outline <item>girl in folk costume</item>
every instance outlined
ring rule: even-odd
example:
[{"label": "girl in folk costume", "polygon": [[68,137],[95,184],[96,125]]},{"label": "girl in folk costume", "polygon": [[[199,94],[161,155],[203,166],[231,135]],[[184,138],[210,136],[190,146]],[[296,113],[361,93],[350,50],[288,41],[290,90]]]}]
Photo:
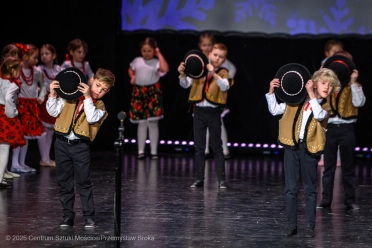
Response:
[{"label": "girl in folk costume", "polygon": [[6,57],[1,66],[0,89],[0,165],[0,189],[5,188],[11,188],[13,185],[3,180],[4,176],[7,172],[6,168],[8,163],[10,147],[15,148],[26,144],[22,131],[16,103],[20,85],[22,83],[17,79],[19,78],[22,65],[20,59],[13,57]]},{"label": "girl in folk costume", "polygon": [[149,133],[151,152],[151,159],[158,159],[157,150],[159,136],[158,121],[163,118],[162,92],[159,78],[165,75],[168,71],[169,67],[167,62],[161,53],[156,41],[153,38],[149,37],[140,43],[140,49],[142,56],[136,57],[130,64],[128,71],[130,82],[133,86],[130,108],[130,121],[133,123],[138,123],[137,137],[138,151],[138,158],[143,159],[144,157],[145,143],[147,135],[147,129],[149,129]]},{"label": "girl in folk costume", "polygon": [[[3,48],[0,61],[2,62],[9,57],[12,57],[16,58],[21,59],[22,55],[22,51],[16,46],[17,45],[12,43],[7,45]],[[5,171],[4,176],[5,179],[19,178],[20,176],[19,174],[8,171],[7,167],[5,167]],[[2,73],[0,68],[0,78],[2,74]],[[17,77],[18,81],[19,79],[19,74]],[[1,64],[0,67],[1,68]]]},{"label": "girl in folk costume", "polygon": [[[18,97],[18,109],[20,116],[24,135],[26,139],[26,145],[22,147],[14,148],[13,151],[11,171],[14,172],[29,172],[36,171],[35,169],[30,167],[25,164],[25,160],[27,152],[29,139],[37,139],[44,135],[46,135],[44,131],[44,127],[39,117],[39,106],[43,101],[46,94],[46,87],[44,82],[43,75],[39,69],[35,66],[38,61],[39,52],[38,48],[31,44],[17,44],[22,51],[22,67],[20,79],[22,83]],[[40,88],[40,94],[39,91],[38,85]]]},{"label": "girl in folk costume", "polygon": [[43,104],[39,105],[40,109],[40,119],[41,119],[45,129],[46,135],[39,138],[38,141],[41,157],[40,166],[55,166],[55,161],[50,159],[50,152],[54,130],[55,117],[50,116],[47,112],[46,107],[46,103],[48,99],[49,91],[51,82],[55,80],[56,75],[61,71],[61,66],[58,65],[56,49],[50,44],[43,44],[40,49],[40,57],[42,64],[39,65],[38,68],[43,74],[47,92],[44,99]]},{"label": "girl in folk costume", "polygon": [[86,54],[88,51],[88,47],[87,43],[79,39],[75,39],[71,41],[70,42],[67,48],[66,60],[62,63],[61,68],[63,70],[70,67],[74,67],[80,69],[86,76],[89,82],[90,79],[94,77],[94,74],[90,66],[88,61],[84,61]]},{"label": "girl in folk costume", "polygon": [[[209,54],[212,50],[214,45],[215,45],[216,41],[214,34],[209,32],[204,32],[206,33],[202,33],[199,37],[199,41],[198,46],[201,51],[207,56],[208,59]],[[223,151],[225,159],[230,159],[230,152],[227,145],[228,138],[226,129],[224,125],[223,118],[230,112],[228,107],[225,107],[221,114],[221,136],[223,148]],[[226,58],[221,67],[227,69],[229,74],[231,78],[234,78],[236,73],[236,68],[234,64],[229,60]],[[207,129],[206,140],[206,148],[205,152],[206,156],[209,156],[209,129]]]}]

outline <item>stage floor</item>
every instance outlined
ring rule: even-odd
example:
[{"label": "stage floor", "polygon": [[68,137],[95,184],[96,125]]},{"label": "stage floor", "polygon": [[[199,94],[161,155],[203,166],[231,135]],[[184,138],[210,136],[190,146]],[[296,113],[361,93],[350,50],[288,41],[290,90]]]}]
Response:
[{"label": "stage floor", "polygon": [[[196,177],[194,170],[192,153],[170,154],[161,154],[159,160],[152,160],[148,157],[144,160],[137,160],[135,154],[124,152],[123,159],[121,230],[121,247],[260,247],[336,247],[372,247],[372,228],[371,224],[372,210],[372,160],[357,160],[356,180],[357,184],[357,203],[361,209],[352,211],[346,210],[343,204],[343,191],[341,183],[341,168],[337,167],[335,184],[334,201],[331,209],[317,210],[317,219],[314,238],[304,238],[305,225],[304,192],[301,187],[299,194],[298,234],[289,238],[279,235],[286,225],[283,164],[281,156],[275,157],[253,156],[239,156],[226,161],[226,166],[228,189],[219,189],[213,159],[207,160],[205,188],[190,188]],[[115,151],[92,151],[92,167],[91,178],[94,185],[94,196],[97,227],[93,229],[85,229],[81,211],[81,202],[77,193],[75,204],[76,215],[74,228],[63,229],[58,226],[62,218],[62,209],[58,196],[58,188],[55,177],[55,168],[43,167],[38,166],[39,159],[38,150],[30,150],[27,158],[28,164],[38,169],[36,173],[23,173],[20,178],[14,180],[14,189],[0,190],[0,247],[115,247],[114,207],[115,191]],[[318,166],[318,201],[320,201],[321,184],[320,180],[323,167]]]}]

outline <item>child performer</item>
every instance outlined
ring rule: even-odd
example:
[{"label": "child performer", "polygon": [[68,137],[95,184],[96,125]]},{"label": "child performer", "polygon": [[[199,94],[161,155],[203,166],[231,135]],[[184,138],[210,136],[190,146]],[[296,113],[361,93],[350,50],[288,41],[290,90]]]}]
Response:
[{"label": "child performer", "polygon": [[[281,234],[285,236],[291,236],[297,234],[297,196],[299,189],[299,185],[298,181],[301,175],[303,181],[305,193],[306,230],[304,236],[310,238],[315,236],[316,204],[317,193],[316,186],[317,167],[320,156],[324,149],[326,138],[325,132],[330,112],[330,108],[326,100],[327,96],[335,92],[339,87],[339,82],[335,73],[331,70],[323,68],[315,72],[311,80],[307,80],[311,76],[305,67],[297,64],[290,64],[281,68],[274,79],[270,83],[270,89],[266,96],[269,110],[272,115],[283,115],[279,123],[279,129],[278,142],[285,148],[284,153],[284,167],[286,190],[286,208],[288,225]],[[287,104],[285,99],[281,99],[285,102],[279,105],[274,94],[274,89],[281,90],[281,85],[288,85],[293,82],[301,80],[301,89],[305,93],[304,87],[306,89],[308,96],[298,104]],[[301,94],[289,94],[283,89],[289,98]]]},{"label": "child performer", "polygon": [[[204,32],[206,33],[202,33],[199,37],[199,41],[198,45],[200,50],[208,57],[210,52],[212,51],[213,47],[216,42],[214,34],[209,32]],[[226,129],[224,125],[223,119],[229,112],[229,108],[225,106],[224,110],[222,111],[221,118],[221,136],[223,148],[223,151],[225,159],[230,159],[230,152],[228,146],[227,147],[228,138]],[[234,64],[226,58],[221,67],[227,69],[229,74],[231,78],[234,78],[236,73],[236,68]],[[208,158],[209,154],[209,129],[207,129],[207,133],[206,146],[205,154]]]},{"label": "child performer", "polygon": [[140,43],[140,49],[142,56],[135,58],[130,64],[128,71],[130,82],[133,86],[129,115],[131,123],[138,123],[137,135],[138,153],[138,158],[141,159],[145,158],[145,143],[147,135],[147,129],[149,130],[149,134],[152,159],[158,159],[158,153],[157,149],[158,145],[159,135],[158,121],[163,118],[163,114],[162,91],[159,79],[167,73],[169,69],[168,63],[167,62],[160,51],[156,41],[153,38],[149,37]]},{"label": "child performer", "polygon": [[18,80],[22,66],[20,59],[13,57],[6,57],[1,66],[0,89],[0,128],[3,132],[0,132],[0,189],[13,187],[12,185],[3,180],[4,174],[7,170],[6,169],[8,163],[10,147],[15,148],[26,144],[22,131],[17,108],[16,103],[21,82]]},{"label": "child performer", "polygon": [[[20,79],[21,83],[20,90],[18,97],[18,109],[20,116],[23,130],[26,140],[25,146],[19,147],[13,149],[11,172],[32,172],[37,170],[30,167],[25,164],[25,160],[27,152],[29,139],[37,139],[44,135],[45,136],[44,127],[39,117],[39,106],[42,102],[45,96],[46,92],[43,76],[41,72],[35,66],[38,61],[39,52],[38,48],[31,44],[17,44],[22,51],[22,67]],[[40,89],[40,94],[38,91],[38,82]]]},{"label": "child performer", "polygon": [[40,49],[40,57],[42,64],[39,65],[38,68],[43,74],[46,87],[47,93],[43,102],[40,106],[40,118],[44,126],[46,133],[46,135],[39,138],[38,143],[40,150],[41,155],[40,166],[55,166],[55,161],[50,159],[50,152],[54,130],[55,117],[49,115],[46,110],[46,103],[48,99],[49,91],[51,82],[55,79],[56,75],[61,71],[61,67],[58,65],[56,49],[50,44],[43,44]]},{"label": "child performer", "polygon": [[195,161],[197,173],[197,179],[190,187],[204,187],[205,165],[206,132],[208,127],[210,131],[211,145],[216,163],[219,188],[223,189],[227,188],[225,173],[225,162],[222,148],[221,131],[221,116],[222,108],[226,103],[228,90],[234,83],[227,70],[221,67],[226,58],[227,52],[227,48],[223,43],[218,43],[213,46],[213,50],[209,54],[209,62],[206,66],[208,70],[208,75],[198,79],[193,79],[185,75],[185,62],[181,62],[178,68],[181,88],[190,88],[189,102],[195,103],[194,112],[194,124]]},{"label": "child performer", "polygon": [[79,39],[75,39],[71,41],[70,41],[68,46],[67,49],[66,60],[62,63],[61,68],[63,70],[70,67],[74,67],[80,69],[84,74],[89,79],[94,77],[94,74],[90,66],[88,61],[85,61],[85,58],[88,51],[88,47],[87,43]]},{"label": "child performer", "polygon": [[[54,80],[50,85],[50,92],[46,107],[49,114],[56,117],[55,129],[56,135],[56,140],[54,144],[56,167],[56,175],[59,187],[60,200],[63,207],[63,220],[60,224],[61,227],[69,227],[74,225],[75,213],[73,209],[75,199],[74,186],[74,180],[76,183],[76,190],[80,195],[82,206],[82,210],[85,221],[85,228],[92,228],[96,226],[95,221],[95,211],[93,198],[92,185],[90,178],[90,148],[89,144],[93,142],[100,127],[108,115],[105,109],[104,103],[101,99],[110,89],[114,85],[115,79],[114,75],[108,70],[99,68],[94,77],[90,79],[90,86],[86,85],[87,81],[81,71],[75,68],[68,68],[69,72],[65,75],[72,74],[72,78],[78,78],[73,82],[70,76],[66,79],[57,77],[60,82]],[[57,98],[56,91],[62,88],[62,84],[76,84],[78,91],[84,94],[77,100],[65,100],[63,95]]]}]

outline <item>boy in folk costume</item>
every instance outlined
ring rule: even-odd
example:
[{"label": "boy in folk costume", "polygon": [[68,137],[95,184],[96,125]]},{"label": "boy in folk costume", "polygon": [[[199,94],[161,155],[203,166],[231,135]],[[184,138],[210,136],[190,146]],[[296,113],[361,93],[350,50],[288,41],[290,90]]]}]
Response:
[{"label": "boy in folk costume", "polygon": [[221,106],[225,106],[227,98],[227,90],[233,85],[234,81],[229,75],[227,70],[220,67],[226,59],[227,49],[225,45],[221,43],[216,43],[209,55],[209,61],[201,51],[197,50],[193,50],[186,54],[184,61],[178,67],[181,88],[187,88],[191,87],[189,97],[189,102],[194,104],[194,132],[195,154],[195,161],[197,173],[197,179],[190,187],[201,187],[204,185],[205,165],[206,131],[208,127],[210,134],[210,144],[214,154],[214,158],[216,162],[217,174],[219,184],[219,188],[225,189],[227,186],[225,175],[225,164],[221,136],[221,114],[222,110]]},{"label": "boy in folk costume", "polygon": [[[75,197],[74,190],[74,179],[76,183],[77,192],[79,192],[82,204],[82,209],[86,228],[91,228],[96,226],[94,218],[95,212],[92,189],[92,184],[90,180],[90,149],[89,144],[93,142],[100,127],[108,115],[106,111],[104,103],[101,99],[110,89],[114,85],[115,79],[114,75],[108,70],[100,68],[90,80],[90,86],[88,86],[86,76],[78,69],[72,67],[61,71],[50,85],[50,91],[49,98],[47,102],[47,110],[50,115],[56,117],[55,127],[56,139],[54,145],[55,151],[56,171],[56,175],[59,187],[60,200],[63,207],[63,220],[60,224],[61,227],[68,227],[74,225],[74,221],[75,213],[73,209]],[[60,97],[56,98],[57,92]]]},{"label": "boy in folk costume", "polygon": [[[266,96],[269,110],[272,115],[283,115],[279,122],[279,129],[278,142],[285,148],[284,155],[285,190],[287,218],[288,224],[281,235],[290,236],[297,234],[297,196],[299,189],[298,181],[301,175],[303,182],[305,194],[306,230],[304,236],[310,238],[315,236],[316,202],[317,195],[316,188],[316,181],[318,161],[324,149],[326,138],[325,132],[330,111],[330,108],[326,100],[327,96],[339,88],[339,82],[335,73],[331,70],[323,68],[315,72],[311,80],[310,74],[306,68],[299,64],[288,64],[279,69],[275,77],[270,83],[270,89]],[[276,96],[285,103],[278,104]]]}]

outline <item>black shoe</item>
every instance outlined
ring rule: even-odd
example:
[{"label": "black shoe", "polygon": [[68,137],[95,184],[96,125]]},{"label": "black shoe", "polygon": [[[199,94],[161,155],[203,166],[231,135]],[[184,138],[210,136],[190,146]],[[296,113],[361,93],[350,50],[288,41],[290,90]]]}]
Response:
[{"label": "black shoe", "polygon": [[308,228],[307,228],[304,235],[305,238],[311,238],[315,237],[315,234],[314,229]]},{"label": "black shoe", "polygon": [[288,227],[282,232],[282,236],[288,236],[286,237],[292,236],[296,234],[297,234],[297,227]]},{"label": "black shoe", "polygon": [[2,182],[0,184],[0,189],[8,189],[13,188],[13,184],[11,184],[7,182],[6,183]]},{"label": "black shoe", "polygon": [[92,220],[94,219],[88,218],[85,220],[85,228],[92,228],[96,227],[96,223]]},{"label": "black shoe", "polygon": [[156,155],[151,155],[151,159],[154,160],[158,160],[158,156]]},{"label": "black shoe", "polygon": [[349,204],[347,204],[346,207],[347,210],[358,210],[359,208],[359,206],[357,204],[353,203]]},{"label": "black shoe", "polygon": [[230,154],[226,154],[225,156],[224,154],[224,159],[226,160],[230,160],[231,159],[231,155]]},{"label": "black shoe", "polygon": [[225,181],[221,181],[219,184],[219,188],[222,189],[227,189],[228,187],[226,182]]},{"label": "black shoe", "polygon": [[318,204],[316,208],[330,208],[331,204],[322,202]]},{"label": "black shoe", "polygon": [[60,223],[60,227],[71,227],[75,224],[74,223],[73,219],[72,219],[68,217],[64,218],[64,220]]},{"label": "black shoe", "polygon": [[139,153],[141,154],[138,154],[137,158],[140,159],[145,159],[145,157],[144,153]]},{"label": "black shoe", "polygon": [[204,183],[205,182],[201,180],[197,180],[197,181],[193,183],[190,187],[193,188],[199,187],[203,187]]}]

